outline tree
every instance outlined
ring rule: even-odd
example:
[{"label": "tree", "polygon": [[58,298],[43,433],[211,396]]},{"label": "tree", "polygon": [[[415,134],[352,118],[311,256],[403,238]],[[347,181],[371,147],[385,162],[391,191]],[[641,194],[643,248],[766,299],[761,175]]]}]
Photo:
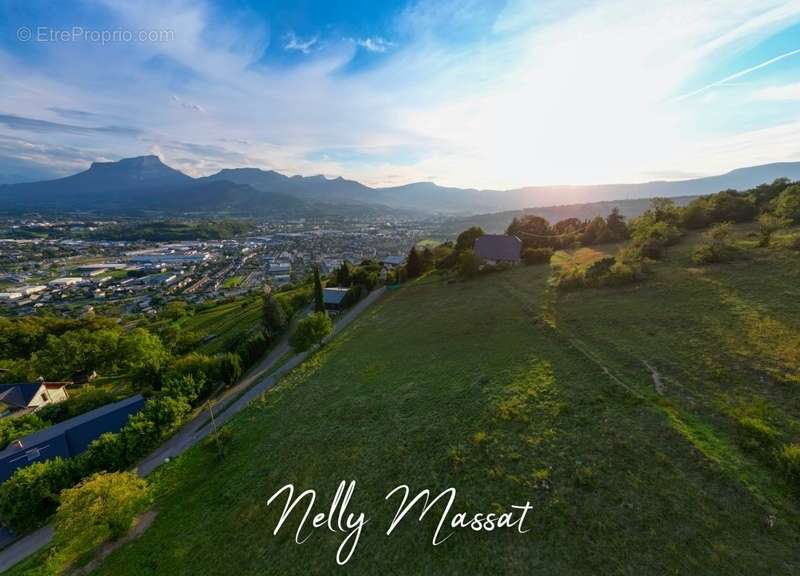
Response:
[{"label": "tree", "polygon": [[315,266],[314,271],[314,292],[315,312],[325,312],[323,293],[323,288],[319,272],[319,268]]},{"label": "tree", "polygon": [[484,235],[484,232],[480,226],[472,226],[458,235],[455,249],[458,251],[473,250],[475,240],[479,237]]},{"label": "tree", "polygon": [[433,252],[427,247],[425,247],[422,253],[421,258],[421,268],[423,272],[427,272],[433,269],[435,264],[435,260]]},{"label": "tree", "polygon": [[241,359],[237,353],[230,353],[221,354],[217,359],[219,376],[226,385],[232,385],[241,377],[243,370],[242,371]]},{"label": "tree", "polygon": [[468,250],[461,253],[459,257],[458,266],[460,275],[466,278],[470,278],[478,274],[480,267],[481,261],[478,255],[472,250]]},{"label": "tree", "polygon": [[345,260],[336,271],[336,282],[339,287],[349,287],[351,284],[351,280],[352,266],[349,262]]},{"label": "tree", "polygon": [[287,320],[286,315],[280,302],[273,296],[271,291],[265,291],[262,296],[262,324],[265,332],[271,338],[276,334],[281,332],[287,326]]},{"label": "tree", "polygon": [[290,344],[296,352],[300,352],[305,351],[322,342],[323,339],[332,333],[333,327],[332,321],[327,314],[317,312],[300,321],[290,339]]},{"label": "tree", "polygon": [[115,540],[126,534],[130,529],[136,516],[145,510],[153,502],[147,482],[131,472],[96,473],[74,487],[63,490],[61,494],[61,501],[55,516],[55,529],[56,555],[49,560],[51,567],[56,568],[69,564],[95,549],[98,545],[110,538]]},{"label": "tree", "polygon": [[0,485],[0,515],[4,524],[21,533],[31,530],[41,524],[57,509],[59,492],[63,487],[72,485],[80,476],[75,459],[67,460],[57,458],[36,463],[17,469],[10,478]]},{"label": "tree", "polygon": [[776,231],[788,225],[789,222],[771,213],[763,213],[758,219],[761,236],[760,243],[761,248],[769,246],[773,235]]},{"label": "tree", "polygon": [[620,212],[618,208],[614,207],[606,219],[607,228],[613,237],[613,241],[619,241],[627,239],[629,236],[628,228],[625,222],[625,218]]},{"label": "tree", "polygon": [[422,272],[422,265],[420,257],[416,249],[416,246],[412,247],[407,260],[406,269],[406,274],[408,278],[416,278],[420,276]]},{"label": "tree", "polygon": [[523,254],[523,260],[526,265],[532,265],[549,263],[554,251],[549,248],[527,248]]},{"label": "tree", "polygon": [[159,380],[160,373],[169,360],[170,355],[162,343],[159,337],[142,328],[137,328],[120,338],[118,354],[120,361],[130,369],[134,377],[136,389],[143,389],[155,387]]},{"label": "tree", "polygon": [[553,232],[548,221],[541,217],[533,215],[526,215],[520,218],[514,218],[506,230],[506,234],[519,237],[522,241],[525,248],[552,247],[554,243],[558,242],[558,239],[553,237]]},{"label": "tree", "polygon": [[800,184],[796,184],[785,189],[775,200],[775,214],[780,218],[796,223],[800,223]]}]

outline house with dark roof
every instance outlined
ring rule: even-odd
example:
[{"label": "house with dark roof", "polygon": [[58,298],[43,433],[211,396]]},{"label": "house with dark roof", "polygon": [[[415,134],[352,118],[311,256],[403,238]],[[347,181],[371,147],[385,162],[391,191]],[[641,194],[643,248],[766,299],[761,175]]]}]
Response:
[{"label": "house with dark roof", "polygon": [[145,401],[141,395],[135,395],[121,401],[109,404],[38,431],[13,441],[0,452],[0,484],[10,478],[17,469],[35,463],[59,457],[64,458],[71,458],[85,451],[92,442],[106,432],[116,432],[125,425],[129,417],[143,408]]},{"label": "house with dark roof", "polygon": [[344,308],[345,300],[347,294],[349,290],[348,288],[341,288],[334,287],[330,288],[324,288],[323,293],[323,302],[326,310],[337,311]]},{"label": "house with dark roof", "polygon": [[390,255],[385,257],[381,261],[382,265],[387,268],[395,268],[401,266],[405,261],[405,257],[403,256]]},{"label": "house with dark roof", "polygon": [[52,382],[39,381],[31,383],[0,384],[0,417],[24,411],[33,411],[44,406],[66,400],[68,396],[66,389],[68,382]]},{"label": "house with dark roof", "polygon": [[474,250],[484,264],[495,265],[503,263],[508,264],[518,264],[521,260],[521,253],[522,243],[520,239],[515,236],[486,234],[477,238],[474,244]]}]

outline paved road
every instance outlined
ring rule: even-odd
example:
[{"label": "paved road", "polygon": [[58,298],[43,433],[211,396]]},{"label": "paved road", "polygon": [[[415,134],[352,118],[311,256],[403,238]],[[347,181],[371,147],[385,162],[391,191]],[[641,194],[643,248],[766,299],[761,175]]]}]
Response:
[{"label": "paved road", "polygon": [[[295,355],[267,377],[252,385],[282,357],[289,351],[288,338],[284,336],[266,358],[257,367],[252,370],[235,386],[225,392],[218,400],[214,409],[216,422],[219,427],[242,410],[253,400],[270,388],[282,376],[303,362],[311,352],[306,352]],[[139,476],[145,476],[162,464],[168,458],[174,458],[207,436],[212,430],[209,412],[205,409],[188,423],[158,449],[139,463],[137,469]],[[53,536],[52,526],[47,525],[0,551],[0,573],[6,570],[48,544]],[[350,324],[356,317],[385,293],[385,287],[374,291],[344,314],[335,324],[331,339]]]}]

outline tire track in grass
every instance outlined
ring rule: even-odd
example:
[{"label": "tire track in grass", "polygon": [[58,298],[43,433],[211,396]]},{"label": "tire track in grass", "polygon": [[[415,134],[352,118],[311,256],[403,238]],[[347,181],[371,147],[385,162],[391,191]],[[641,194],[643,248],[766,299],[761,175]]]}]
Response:
[{"label": "tire track in grass", "polygon": [[[657,394],[653,388],[649,393],[627,383],[604,363],[600,355],[567,329],[558,326],[556,313],[553,308],[555,301],[551,292],[542,306],[542,311],[535,314],[536,320],[551,329],[554,336],[561,339],[597,367],[614,383],[632,397],[643,402],[665,416],[671,428],[677,432],[709,462],[733,482],[745,489],[765,512],[771,514],[784,507],[780,505],[780,493],[770,475],[760,466],[744,460],[737,449],[721,438],[709,423],[703,422],[686,410],[682,410]],[[534,311],[524,292],[507,281],[500,283],[501,289],[517,301],[530,317]],[[643,439],[654,452],[661,447]]]}]

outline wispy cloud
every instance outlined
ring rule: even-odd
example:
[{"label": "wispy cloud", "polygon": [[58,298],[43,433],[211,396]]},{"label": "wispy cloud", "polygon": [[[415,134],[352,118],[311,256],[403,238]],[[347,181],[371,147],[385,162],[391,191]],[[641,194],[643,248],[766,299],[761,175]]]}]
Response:
[{"label": "wispy cloud", "polygon": [[[781,159],[800,142],[800,119],[790,106],[766,106],[760,101],[788,99],[793,93],[790,52],[781,56],[782,64],[762,53],[759,67],[740,65],[736,75],[718,73],[721,61],[730,67],[774,35],[800,22],[800,0],[677,0],[649,3],[645,10],[640,0],[507,1],[503,6],[477,0],[411,0],[399,15],[361,29],[344,30],[319,24],[279,28],[278,7],[268,14],[219,9],[208,0],[142,0],[136,3],[94,0],[105,5],[106,25],[129,29],[175,29],[174,42],[99,46],[38,44],[17,52],[0,45],[0,138],[16,136],[43,147],[29,152],[26,162],[49,162],[63,171],[94,156],[117,158],[155,150],[186,172],[200,176],[223,167],[251,165],[304,174],[339,174],[374,184],[433,179],[443,184],[494,188],[553,183],[617,181],[652,177],[652,173],[714,173],[767,159]],[[760,69],[752,98],[746,89],[728,90],[739,78]],[[361,67],[360,52],[380,54]],[[725,119],[748,114],[748,126]],[[715,95],[713,104],[689,94]],[[60,161],[58,151],[81,153]],[[761,110],[781,108],[761,118]]]},{"label": "wispy cloud", "polygon": [[291,51],[298,51],[304,54],[310,54],[318,42],[318,36],[314,36],[306,40],[303,40],[297,37],[293,32],[288,32],[283,45],[284,50]]},{"label": "wispy cloud", "polygon": [[782,85],[766,87],[755,91],[752,95],[752,99],[756,100],[777,102],[784,101],[800,101],[800,82]]},{"label": "wispy cloud", "polygon": [[693,97],[710,89],[727,84],[731,81],[739,78],[766,67],[776,63],[784,59],[800,53],[800,48],[783,53],[758,64],[744,69],[723,78],[717,81],[710,83],[688,93],[679,96],[674,100],[678,101]]},{"label": "wispy cloud", "polygon": [[189,110],[195,112],[204,113],[207,111],[200,105],[192,102],[188,102],[182,99],[178,95],[173,94],[172,99],[177,105],[184,109]]},{"label": "wispy cloud", "polygon": [[394,46],[394,44],[377,35],[376,37],[359,38],[354,40],[357,46],[361,47],[370,52],[383,53]]},{"label": "wispy cloud", "polygon": [[48,133],[59,132],[84,135],[91,134],[109,134],[129,136],[135,136],[141,133],[140,129],[122,126],[109,126],[91,127],[59,123],[49,121],[6,114],[0,114],[0,124],[4,125],[15,130],[22,130],[31,132]]}]

